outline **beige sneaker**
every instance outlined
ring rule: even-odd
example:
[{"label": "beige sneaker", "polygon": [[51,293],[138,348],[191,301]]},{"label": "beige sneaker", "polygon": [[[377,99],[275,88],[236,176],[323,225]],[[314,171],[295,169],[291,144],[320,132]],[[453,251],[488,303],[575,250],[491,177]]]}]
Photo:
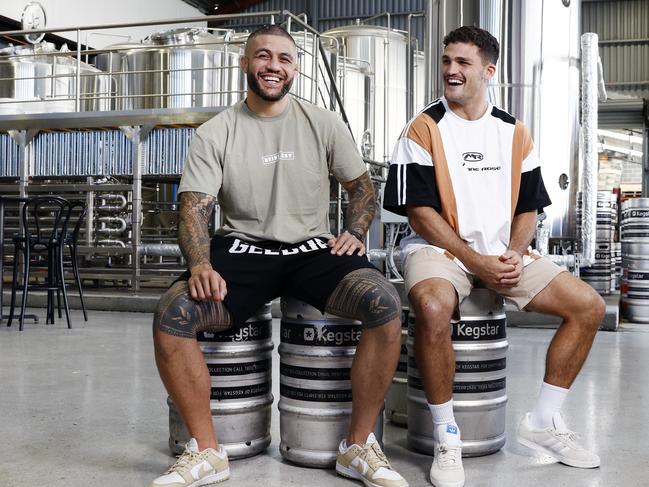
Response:
[{"label": "beige sneaker", "polygon": [[192,438],[186,445],[184,451],[166,473],[153,481],[149,487],[196,487],[214,484],[227,480],[230,474],[227,454],[222,446],[217,450],[209,448],[199,452],[196,440]]},{"label": "beige sneaker", "polygon": [[403,477],[392,468],[380,447],[373,433],[370,433],[364,446],[354,444],[348,447],[345,439],[340,443],[337,455],[336,468],[336,472],[341,475],[353,479],[360,480],[368,487],[408,487],[408,484]]}]

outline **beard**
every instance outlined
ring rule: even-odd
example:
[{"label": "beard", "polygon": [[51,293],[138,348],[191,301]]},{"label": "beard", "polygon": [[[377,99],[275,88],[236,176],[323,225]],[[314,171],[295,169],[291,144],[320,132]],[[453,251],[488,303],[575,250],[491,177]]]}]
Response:
[{"label": "beard", "polygon": [[256,76],[249,72],[247,75],[247,81],[248,85],[253,92],[258,96],[265,101],[278,101],[282,99],[290,90],[293,82],[293,79],[286,81],[283,85],[281,89],[278,93],[273,95],[263,90],[257,80]]}]

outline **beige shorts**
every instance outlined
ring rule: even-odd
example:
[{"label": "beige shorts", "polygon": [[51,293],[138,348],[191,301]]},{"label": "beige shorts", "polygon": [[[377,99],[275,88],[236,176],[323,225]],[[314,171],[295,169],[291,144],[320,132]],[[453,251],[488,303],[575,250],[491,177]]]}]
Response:
[{"label": "beige shorts", "polygon": [[[458,305],[470,293],[474,285],[474,276],[466,272],[453,261],[430,247],[424,247],[413,252],[407,257],[404,269],[405,286],[407,294],[418,283],[431,278],[441,278],[450,282],[455,288],[458,298]],[[559,274],[566,271],[546,258],[542,257],[525,266],[521,279],[515,287],[490,287],[503,297],[511,301],[521,310]]]}]

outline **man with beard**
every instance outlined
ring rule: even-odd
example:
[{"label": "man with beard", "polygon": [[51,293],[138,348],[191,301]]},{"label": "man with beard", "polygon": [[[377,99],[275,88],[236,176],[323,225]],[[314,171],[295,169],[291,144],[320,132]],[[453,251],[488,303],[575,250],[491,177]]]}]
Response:
[{"label": "man with beard", "polygon": [[488,103],[487,84],[495,73],[499,50],[498,41],[488,32],[478,28],[465,26],[451,32],[445,37],[442,64],[444,96],[430,104],[407,125],[394,150],[384,197],[384,208],[407,217],[413,232],[400,243],[405,255],[405,286],[416,315],[415,356],[432,417],[435,451],[429,479],[437,487],[461,487],[464,483],[461,434],[454,417],[452,397],[455,363],[448,321],[458,313],[458,305],[478,282],[514,302],[519,308],[559,316],[564,320],[547,350],[545,375],[538,400],[532,412],[525,415],[519,427],[519,441],[529,447],[551,455],[561,462],[574,467],[591,468],[599,466],[599,457],[581,447],[565,424],[560,413],[563,400],[585,361],[605,311],[604,301],[593,289],[547,259],[531,253],[529,246],[535,233],[537,213],[550,203],[541,175],[539,162],[528,130],[511,115]]},{"label": "man with beard", "polygon": [[[156,363],[163,382],[192,437],[178,461],[150,486],[185,487],[219,482],[229,477],[227,454],[217,441],[210,411],[210,376],[196,339],[198,331],[222,331],[242,324],[264,303],[286,294],[307,302],[322,311],[362,321],[364,327],[352,368],[352,418],[347,438],[341,438],[336,465],[337,473],[373,486],[404,487],[408,484],[389,464],[372,432],[400,354],[400,299],[394,287],[364,257],[363,238],[373,217],[375,200],[371,180],[348,131],[335,114],[287,95],[297,72],[295,41],[283,28],[267,25],[250,35],[240,64],[248,80],[247,98],[200,126],[191,143],[180,187],[179,244],[190,269],[162,295],[153,324]],[[345,230],[335,238],[329,231],[329,173],[333,175],[350,194]],[[218,199],[225,221],[210,242],[208,222]]]}]

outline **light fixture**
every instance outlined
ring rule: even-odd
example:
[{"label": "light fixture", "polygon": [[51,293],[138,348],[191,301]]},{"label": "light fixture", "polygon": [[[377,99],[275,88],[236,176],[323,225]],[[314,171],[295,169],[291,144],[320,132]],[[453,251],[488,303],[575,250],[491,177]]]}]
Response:
[{"label": "light fixture", "polygon": [[625,154],[632,156],[642,157],[643,153],[642,151],[635,150],[633,149],[615,146],[613,146],[609,144],[601,144],[602,149],[607,150],[613,151]]},{"label": "light fixture", "polygon": [[641,145],[642,143],[642,137],[638,136],[635,136],[618,132],[610,131],[608,130],[598,129],[598,135],[601,137],[605,137]]}]

